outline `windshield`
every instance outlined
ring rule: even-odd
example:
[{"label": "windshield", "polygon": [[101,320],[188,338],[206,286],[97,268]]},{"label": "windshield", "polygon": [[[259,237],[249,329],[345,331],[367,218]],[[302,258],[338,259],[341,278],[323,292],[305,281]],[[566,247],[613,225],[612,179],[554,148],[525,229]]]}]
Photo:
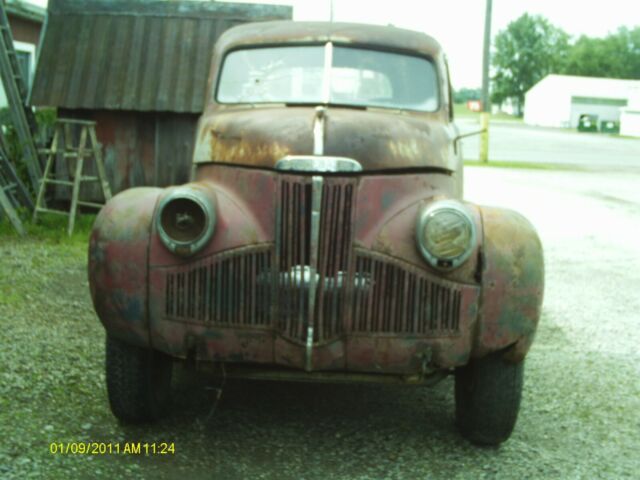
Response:
[{"label": "windshield", "polygon": [[434,111],[438,109],[437,75],[433,63],[426,58],[367,49],[336,47],[329,43],[322,46],[293,46],[245,49],[231,52],[225,58],[217,92],[217,102],[222,103],[245,103],[338,104],[369,107],[397,108],[424,111]]}]

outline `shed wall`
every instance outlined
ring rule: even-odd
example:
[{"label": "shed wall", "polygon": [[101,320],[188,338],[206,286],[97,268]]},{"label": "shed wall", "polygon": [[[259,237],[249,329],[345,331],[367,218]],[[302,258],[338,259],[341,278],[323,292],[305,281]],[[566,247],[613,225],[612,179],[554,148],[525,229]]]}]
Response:
[{"label": "shed wall", "polygon": [[32,44],[38,46],[40,35],[42,25],[39,23],[26,20],[10,14],[8,16],[9,22],[14,40]]},{"label": "shed wall", "polygon": [[[102,151],[109,183],[114,194],[129,188],[140,186],[166,186],[185,183],[189,180],[195,133],[198,119],[198,114],[182,114],[159,112],[138,112],[73,110],[61,109],[58,114],[62,118],[79,118],[97,121],[97,137],[102,146]],[[81,192],[83,197],[100,200],[102,196],[97,184],[86,184]],[[59,158],[56,167],[56,177],[68,177],[68,164]],[[59,188],[55,197],[69,199],[69,191]],[[84,172],[89,175],[96,174],[93,165]]]}]

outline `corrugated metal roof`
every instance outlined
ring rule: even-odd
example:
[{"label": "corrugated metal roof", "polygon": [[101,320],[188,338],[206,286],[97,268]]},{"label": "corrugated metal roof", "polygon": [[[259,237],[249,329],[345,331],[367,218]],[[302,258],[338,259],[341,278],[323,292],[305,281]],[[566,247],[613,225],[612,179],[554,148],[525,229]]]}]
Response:
[{"label": "corrugated metal roof", "polygon": [[214,44],[221,33],[232,26],[251,21],[291,18],[292,9],[288,6],[208,2],[184,2],[132,1],[120,0],[85,2],[66,0],[50,0],[46,27],[31,96],[31,104],[78,109],[134,110],[143,111],[199,112],[203,109],[206,84]]}]

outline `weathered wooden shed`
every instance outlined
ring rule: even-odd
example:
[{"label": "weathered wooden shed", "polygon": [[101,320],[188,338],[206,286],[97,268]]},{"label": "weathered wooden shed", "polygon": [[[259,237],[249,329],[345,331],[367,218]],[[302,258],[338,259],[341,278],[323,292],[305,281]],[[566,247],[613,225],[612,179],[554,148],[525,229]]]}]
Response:
[{"label": "weathered wooden shed", "polygon": [[49,0],[48,14],[31,97],[31,105],[57,107],[60,116],[96,120],[98,139],[102,143],[108,179],[114,193],[134,186],[151,185],[164,186],[181,183],[188,180],[197,119],[204,106],[205,91],[214,43],[225,29],[245,22],[292,18],[292,7],[275,5],[188,1],[115,0],[95,0],[88,2],[73,0]]}]

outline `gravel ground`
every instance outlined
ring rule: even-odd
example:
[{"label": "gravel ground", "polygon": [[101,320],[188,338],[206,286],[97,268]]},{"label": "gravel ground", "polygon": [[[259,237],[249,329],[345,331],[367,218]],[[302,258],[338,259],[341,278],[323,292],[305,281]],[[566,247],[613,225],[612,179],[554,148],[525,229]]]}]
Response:
[{"label": "gravel ground", "polygon": [[[511,439],[499,448],[477,448],[464,441],[453,428],[453,381],[448,378],[433,388],[248,382],[228,382],[215,412],[209,419],[216,383],[202,375],[179,369],[174,387],[175,414],[158,424],[145,427],[123,427],[109,414],[103,374],[103,331],[91,308],[86,279],[86,243],[59,244],[48,240],[22,240],[0,235],[0,432],[0,478],[117,478],[322,479],[495,479],[595,479],[638,478],[640,470],[640,334],[638,328],[640,317],[640,243],[631,235],[640,231],[639,175],[470,168],[466,172],[467,197],[480,203],[506,205],[525,213],[539,229],[545,248],[547,271],[546,297],[539,333],[526,363],[524,396],[518,423]],[[175,442],[175,456],[121,456],[51,455],[50,442],[105,441]]]}]

